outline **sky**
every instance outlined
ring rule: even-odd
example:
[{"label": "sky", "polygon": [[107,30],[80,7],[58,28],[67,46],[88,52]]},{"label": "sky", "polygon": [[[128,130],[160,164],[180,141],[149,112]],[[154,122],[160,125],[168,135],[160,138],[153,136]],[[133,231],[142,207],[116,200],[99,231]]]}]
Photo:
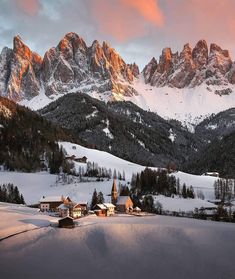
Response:
[{"label": "sky", "polygon": [[216,43],[224,49],[228,49],[234,60],[235,54],[235,0],[0,0],[0,50],[5,46],[12,47],[13,36],[19,35],[30,48],[43,56],[46,50],[53,46],[56,46],[67,32],[77,32],[90,46],[93,40],[106,41],[117,50],[127,63],[136,62],[142,69],[152,57],[158,58],[164,47],[171,47],[173,52],[182,50],[184,44],[189,43],[194,46],[198,40],[204,39],[209,43]]}]

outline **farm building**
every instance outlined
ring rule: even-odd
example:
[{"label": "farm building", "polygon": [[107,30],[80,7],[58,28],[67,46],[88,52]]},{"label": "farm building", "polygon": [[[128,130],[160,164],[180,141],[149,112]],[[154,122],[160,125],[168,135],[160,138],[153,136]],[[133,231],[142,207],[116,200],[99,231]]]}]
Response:
[{"label": "farm building", "polygon": [[75,225],[74,224],[73,218],[72,218],[68,216],[64,218],[59,220],[58,223],[59,223],[59,227],[62,228],[74,228]]},{"label": "farm building", "polygon": [[58,211],[58,207],[62,204],[71,202],[70,198],[69,197],[57,196],[48,196],[46,197],[44,196],[39,200],[40,204],[40,210],[43,211],[50,211],[54,212]]}]

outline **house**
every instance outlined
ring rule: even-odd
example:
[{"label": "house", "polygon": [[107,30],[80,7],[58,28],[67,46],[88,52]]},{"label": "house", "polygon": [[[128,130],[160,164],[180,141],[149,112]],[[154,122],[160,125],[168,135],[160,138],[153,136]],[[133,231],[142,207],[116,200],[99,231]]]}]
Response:
[{"label": "house", "polygon": [[76,156],[74,155],[69,156],[71,155],[69,155],[64,158],[67,160],[75,160],[76,158]]},{"label": "house", "polygon": [[71,208],[70,215],[72,218],[78,218],[82,216],[82,208],[80,204],[76,204]]},{"label": "house", "polygon": [[104,206],[108,209],[107,214],[107,216],[114,215],[115,213],[115,206],[111,203],[103,203]]},{"label": "house", "polygon": [[68,216],[64,218],[63,218],[58,221],[60,229],[61,228],[73,228],[75,227],[74,223],[73,218],[72,218]]},{"label": "house", "polygon": [[96,215],[100,217],[107,217],[108,215],[108,208],[103,204],[96,204],[93,209]]},{"label": "house", "polygon": [[207,176],[218,177],[219,179],[219,173],[217,172],[207,172],[202,174],[203,176]]},{"label": "house", "polygon": [[67,205],[63,204],[62,203],[59,207],[58,205],[59,215],[60,217],[64,217],[69,216],[69,207]]},{"label": "house", "polygon": [[57,196],[46,196],[48,197],[43,196],[39,201],[40,205],[40,209],[42,212],[46,211],[50,211],[54,212],[58,211],[58,208],[61,204],[71,202],[70,198],[69,197]]},{"label": "house", "polygon": [[73,218],[78,218],[82,216],[82,209],[80,205],[72,202],[68,203],[65,203],[61,204],[58,208],[60,217],[64,217],[69,216]]},{"label": "house", "polygon": [[133,209],[133,203],[130,197],[128,196],[119,196],[116,204],[116,210],[120,212],[131,212]]},{"label": "house", "polygon": [[81,208],[81,213],[82,215],[86,215],[88,212],[88,202],[83,202],[85,201],[81,202],[78,202],[77,205],[79,205]]},{"label": "house", "polygon": [[84,163],[87,163],[87,157],[85,156],[82,157],[73,159],[77,162]]}]

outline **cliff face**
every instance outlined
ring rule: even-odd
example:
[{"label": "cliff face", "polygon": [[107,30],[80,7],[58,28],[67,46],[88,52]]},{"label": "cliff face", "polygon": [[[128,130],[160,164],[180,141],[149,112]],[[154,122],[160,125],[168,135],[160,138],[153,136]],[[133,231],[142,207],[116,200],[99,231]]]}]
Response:
[{"label": "cliff face", "polygon": [[85,92],[99,91],[99,93],[106,92],[112,92],[118,94],[130,96],[135,93],[131,85],[134,79],[139,74],[139,70],[136,64],[127,65],[118,53],[105,42],[101,46],[98,41],[94,41],[91,47],[87,46],[83,39],[74,33],[68,33],[59,43],[57,47],[49,49],[45,54],[43,59],[37,54],[31,51],[22,41],[19,36],[15,37],[13,50],[4,47],[0,57],[0,89],[3,95],[16,101],[24,99],[30,99],[39,94],[41,88],[45,89],[45,93],[48,97],[53,94],[61,94],[80,89]]},{"label": "cliff face", "polygon": [[235,68],[227,50],[223,50],[217,44],[211,44],[209,50],[205,40],[200,40],[193,49],[189,44],[185,44],[181,53],[172,53],[171,48],[166,48],[163,50],[158,63],[155,58],[151,60],[149,64],[145,68],[143,72],[145,82],[158,87],[167,86],[179,88],[192,87],[196,87],[204,82],[208,85],[227,85],[235,82]]}]

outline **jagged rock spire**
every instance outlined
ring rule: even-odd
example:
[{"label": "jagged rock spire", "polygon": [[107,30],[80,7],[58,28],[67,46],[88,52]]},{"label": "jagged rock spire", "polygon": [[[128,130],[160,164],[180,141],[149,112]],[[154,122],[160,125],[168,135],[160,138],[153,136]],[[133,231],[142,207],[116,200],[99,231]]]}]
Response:
[{"label": "jagged rock spire", "polygon": [[116,183],[116,179],[114,179],[113,182],[111,193],[111,202],[115,205],[116,205],[118,197],[118,193]]}]

